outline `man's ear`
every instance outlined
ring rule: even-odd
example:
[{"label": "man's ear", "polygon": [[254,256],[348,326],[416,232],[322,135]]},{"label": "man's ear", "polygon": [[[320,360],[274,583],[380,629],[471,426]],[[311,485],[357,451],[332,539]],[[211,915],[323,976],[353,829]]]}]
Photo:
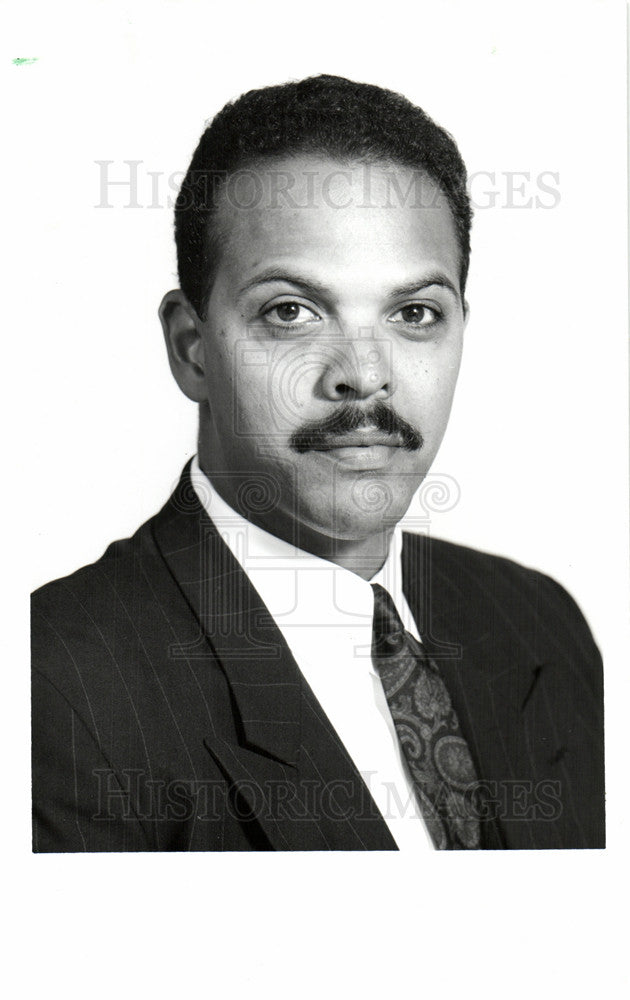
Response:
[{"label": "man's ear", "polygon": [[468,301],[464,299],[463,304],[463,310],[464,330],[468,323],[470,316],[470,307]]},{"label": "man's ear", "polygon": [[159,308],[159,315],[165,339],[171,371],[179,387],[186,396],[197,403],[206,400],[207,391],[205,384],[204,353],[200,322],[196,312],[180,289],[176,289],[166,293]]}]

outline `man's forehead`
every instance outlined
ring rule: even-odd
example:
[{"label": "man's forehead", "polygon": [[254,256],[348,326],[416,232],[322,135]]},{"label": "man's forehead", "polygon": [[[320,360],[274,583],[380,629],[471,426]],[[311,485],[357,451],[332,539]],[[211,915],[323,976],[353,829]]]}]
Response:
[{"label": "man's forehead", "polygon": [[349,163],[313,157],[295,157],[244,168],[227,179],[219,196],[217,216],[214,223],[225,265],[240,272],[268,264],[269,258],[288,259],[296,257],[315,260],[324,256],[329,265],[348,265],[351,260],[367,263],[390,260],[393,265],[411,257],[414,267],[427,258],[437,260],[457,275],[459,263],[459,248],[450,206],[444,192],[423,172],[388,163]]}]

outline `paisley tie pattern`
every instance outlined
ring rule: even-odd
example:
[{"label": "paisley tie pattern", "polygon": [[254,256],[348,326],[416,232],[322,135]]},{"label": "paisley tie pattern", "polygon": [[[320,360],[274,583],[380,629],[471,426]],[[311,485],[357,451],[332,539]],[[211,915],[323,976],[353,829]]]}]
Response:
[{"label": "paisley tie pattern", "polygon": [[480,822],[470,801],[478,780],[468,746],[463,736],[449,694],[437,668],[422,646],[404,627],[389,593],[378,584],[373,584],[374,604],[372,659],[381,680],[400,743],[412,777],[418,803],[436,850],[480,849]]}]

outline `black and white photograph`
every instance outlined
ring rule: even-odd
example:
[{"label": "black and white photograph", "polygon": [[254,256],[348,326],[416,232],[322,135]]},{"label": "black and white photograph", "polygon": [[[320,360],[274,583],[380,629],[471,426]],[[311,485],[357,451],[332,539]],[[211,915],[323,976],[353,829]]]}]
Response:
[{"label": "black and white photograph", "polygon": [[[493,996],[623,996],[622,921],[612,919],[627,821],[622,737],[628,692],[628,475],[626,7],[614,0],[513,4],[443,2],[368,6],[162,3],[8,5],[13,36],[4,67],[14,139],[9,159],[11,355],[7,413],[12,571],[7,604],[17,694],[6,735],[16,812],[9,851],[36,916],[35,936],[61,976],[66,926],[85,944],[65,994],[78,997],[112,920],[133,947],[154,947],[156,929],[180,913],[163,976],[130,959],[122,996],[195,988],[206,937],[231,961],[202,987],[230,995],[317,996],[428,988]],[[90,994],[111,995],[115,971],[107,969]],[[509,979],[532,928],[531,959]],[[277,969],[287,933],[291,977]],[[483,950],[496,975],[474,968]]]}]

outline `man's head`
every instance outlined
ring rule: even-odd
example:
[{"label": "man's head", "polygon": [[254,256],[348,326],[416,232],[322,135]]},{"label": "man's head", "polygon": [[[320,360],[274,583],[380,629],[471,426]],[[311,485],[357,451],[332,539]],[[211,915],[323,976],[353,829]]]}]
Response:
[{"label": "man's head", "polygon": [[[180,290],[167,294],[160,309],[172,370],[183,392],[200,403],[200,462],[226,500],[268,529],[322,554],[366,540],[402,517],[436,453],[445,428],[458,371],[465,315],[464,292],[469,256],[470,211],[464,166],[452,138],[406,99],[379,88],[330,76],[248,93],[219,113],[201,138],[175,206]],[[258,507],[245,505],[253,483],[260,487]]]},{"label": "man's head", "polygon": [[[180,190],[175,209],[175,229],[180,287],[202,318],[220,254],[220,239],[213,224],[220,189],[231,175],[265,163],[307,153],[344,163],[391,163],[427,174],[447,196],[455,224],[460,251],[460,290],[464,296],[469,261],[471,213],[465,166],[452,137],[403,96],[379,87],[324,75],[296,82],[250,91],[227,105],[216,115],[201,137]],[[234,201],[240,197],[235,184]]]}]

